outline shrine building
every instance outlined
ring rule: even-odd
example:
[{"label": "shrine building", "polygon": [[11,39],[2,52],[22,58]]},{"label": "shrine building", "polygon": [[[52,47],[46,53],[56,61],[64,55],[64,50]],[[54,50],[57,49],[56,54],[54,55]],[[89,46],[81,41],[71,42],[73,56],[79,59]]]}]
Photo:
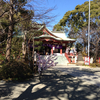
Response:
[{"label": "shrine building", "polygon": [[66,51],[66,47],[67,49],[69,42],[70,44],[76,41],[75,39],[67,38],[65,32],[61,31],[51,31],[44,25],[40,27],[42,28],[38,29],[40,30],[44,33],[43,34],[39,36],[34,38],[35,41],[42,41],[43,43],[44,48],[45,46],[45,50],[44,51],[46,55],[46,53],[49,54],[54,54],[55,53],[60,54],[64,54]]}]

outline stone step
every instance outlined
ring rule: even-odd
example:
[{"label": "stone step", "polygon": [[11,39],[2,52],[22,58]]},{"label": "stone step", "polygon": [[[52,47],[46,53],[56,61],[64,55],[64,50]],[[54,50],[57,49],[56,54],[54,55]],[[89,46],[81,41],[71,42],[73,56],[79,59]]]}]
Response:
[{"label": "stone step", "polygon": [[[61,56],[61,55],[56,55],[56,56],[54,55],[41,56],[41,59],[43,59],[47,57],[48,58],[49,57],[49,58],[51,58],[51,60],[53,60],[52,57],[57,58],[54,61],[56,63],[56,65],[67,65],[68,61],[65,56],[64,56],[63,55]],[[47,56],[48,56],[48,57]]]},{"label": "stone step", "polygon": [[68,66],[76,66],[76,64],[74,63],[67,63]]},{"label": "stone step", "polygon": [[57,65],[67,65],[68,61],[65,56],[57,56],[57,59],[54,61],[57,62]]}]

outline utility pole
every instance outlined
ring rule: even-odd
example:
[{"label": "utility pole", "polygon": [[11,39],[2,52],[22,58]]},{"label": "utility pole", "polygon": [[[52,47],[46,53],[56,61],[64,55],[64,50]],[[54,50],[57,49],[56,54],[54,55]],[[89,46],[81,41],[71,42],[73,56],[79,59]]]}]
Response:
[{"label": "utility pole", "polygon": [[90,49],[90,0],[89,1],[89,12],[88,25],[88,59],[90,55],[90,53],[89,55]]}]

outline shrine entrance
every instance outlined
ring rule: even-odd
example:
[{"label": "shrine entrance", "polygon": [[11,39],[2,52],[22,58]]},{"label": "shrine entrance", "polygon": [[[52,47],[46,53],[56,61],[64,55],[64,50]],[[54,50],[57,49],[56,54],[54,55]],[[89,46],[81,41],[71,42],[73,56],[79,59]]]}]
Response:
[{"label": "shrine entrance", "polygon": [[45,52],[42,54],[46,55],[50,55],[51,53],[51,48],[47,46],[45,46],[45,48],[43,52]]},{"label": "shrine entrance", "polygon": [[[42,41],[44,49],[41,51],[43,51],[43,55],[53,55],[55,53],[60,56],[63,55],[61,56],[65,56],[66,50],[67,47],[70,42],[71,45],[74,41],[75,43],[75,39],[71,39],[66,37],[66,34],[62,31],[51,31],[46,28],[47,27],[42,27],[41,30],[43,33],[43,34],[39,36],[34,38],[34,41]],[[69,59],[68,55],[67,54],[66,58]]]}]

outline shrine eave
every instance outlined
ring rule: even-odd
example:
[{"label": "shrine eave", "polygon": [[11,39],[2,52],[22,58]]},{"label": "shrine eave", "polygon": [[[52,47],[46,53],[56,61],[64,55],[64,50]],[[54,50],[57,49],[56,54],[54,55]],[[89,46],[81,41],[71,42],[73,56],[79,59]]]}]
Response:
[{"label": "shrine eave", "polygon": [[57,38],[53,36],[47,35],[42,35],[38,37],[34,37],[34,41],[35,40],[48,39],[52,39],[60,41],[70,41],[75,42],[77,40],[73,39],[67,38],[62,39],[64,38]]}]

